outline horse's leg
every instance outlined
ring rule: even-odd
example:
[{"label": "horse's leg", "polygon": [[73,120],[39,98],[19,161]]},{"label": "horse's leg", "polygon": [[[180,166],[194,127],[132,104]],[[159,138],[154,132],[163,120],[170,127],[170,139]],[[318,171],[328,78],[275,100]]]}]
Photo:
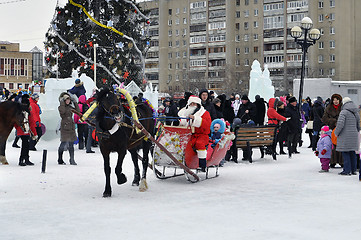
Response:
[{"label": "horse's leg", "polygon": [[141,191],[145,191],[148,189],[147,180],[146,182],[146,177],[149,161],[149,152],[151,148],[152,144],[152,143],[148,141],[144,141],[143,144],[143,150],[142,171],[142,176],[141,183],[139,187],[139,190]]},{"label": "horse's leg", "polygon": [[115,170],[115,171],[117,178],[117,182],[120,186],[120,184],[123,184],[128,181],[127,180],[126,176],[122,173],[122,166],[124,158],[126,154],[126,150],[124,147],[124,150],[122,149],[118,151],[118,159],[117,164]]},{"label": "horse's leg", "polygon": [[1,140],[0,145],[0,162],[5,165],[8,165],[8,163],[5,156],[6,143],[6,139],[5,141],[3,140]]},{"label": "horse's leg", "polygon": [[140,176],[140,171],[138,163],[138,152],[136,148],[132,148],[134,149],[130,149],[129,151],[131,155],[132,160],[134,165],[134,180],[133,178],[132,186],[139,186]]},{"label": "horse's leg", "polygon": [[103,197],[110,197],[112,193],[110,182],[110,175],[111,171],[110,162],[110,155],[109,157],[110,152],[106,151],[102,151],[104,150],[101,148],[101,152],[103,156],[104,162],[104,170],[106,178],[106,183],[104,193],[103,192]]}]

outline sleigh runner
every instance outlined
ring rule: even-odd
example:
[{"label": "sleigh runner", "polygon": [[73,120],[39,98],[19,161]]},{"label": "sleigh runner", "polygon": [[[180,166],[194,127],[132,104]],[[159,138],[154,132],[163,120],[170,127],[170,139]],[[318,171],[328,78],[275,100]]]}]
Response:
[{"label": "sleigh runner", "polygon": [[[157,143],[154,149],[153,160],[153,167],[156,177],[160,179],[165,179],[185,175],[187,179],[192,182],[196,182],[200,180],[199,176],[203,176],[203,174],[199,174],[199,163],[197,155],[194,149],[192,149],[190,142],[192,131],[192,127],[181,127],[160,125],[158,132],[158,139],[154,141]],[[225,156],[226,153],[229,148],[234,135],[230,132],[226,132],[214,149],[209,144],[207,151],[207,164],[205,176],[205,179],[212,178],[218,176],[218,168],[221,161]],[[209,175],[211,169],[214,169],[215,174],[211,177]]]}]

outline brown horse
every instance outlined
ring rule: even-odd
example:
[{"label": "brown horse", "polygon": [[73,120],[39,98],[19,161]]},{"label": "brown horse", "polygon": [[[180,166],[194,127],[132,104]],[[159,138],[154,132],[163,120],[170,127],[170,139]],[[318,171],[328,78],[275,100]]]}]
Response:
[{"label": "brown horse", "polygon": [[7,160],[5,156],[6,142],[15,124],[19,125],[24,129],[26,129],[26,117],[29,110],[29,106],[27,105],[16,102],[9,101],[5,101],[0,103],[0,162],[3,164],[8,164]]},{"label": "brown horse", "polygon": [[[118,152],[118,159],[115,171],[117,178],[117,184],[123,184],[128,180],[122,171],[123,160],[128,149],[131,154],[135,172],[134,176],[133,185],[139,185],[139,181],[142,180],[139,187],[140,191],[145,191],[147,187],[146,180],[146,174],[148,166],[148,156],[152,143],[143,139],[145,135],[141,132],[137,133],[135,128],[132,123],[131,119],[131,112],[127,108],[126,103],[122,103],[120,96],[115,94],[110,89],[103,89],[99,92],[97,92],[97,102],[99,102],[97,120],[97,130],[101,134],[98,134],[101,152],[104,160],[104,169],[106,180],[105,190],[102,197],[110,197],[112,193],[110,182],[110,175],[111,171],[110,164],[110,152]],[[154,122],[152,109],[145,103],[137,103],[136,110],[141,123],[148,132],[153,133],[154,131]],[[137,149],[141,147],[143,148],[142,169],[142,176],[140,176],[138,164],[138,158]]]}]

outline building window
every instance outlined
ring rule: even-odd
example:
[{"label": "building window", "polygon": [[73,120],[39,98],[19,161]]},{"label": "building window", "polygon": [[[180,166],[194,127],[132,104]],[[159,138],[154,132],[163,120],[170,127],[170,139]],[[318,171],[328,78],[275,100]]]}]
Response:
[{"label": "building window", "polygon": [[172,64],[171,62],[168,66],[169,69],[172,69]]},{"label": "building window", "polygon": [[172,36],[172,30],[169,30],[168,32],[168,36]]},{"label": "building window", "polygon": [[249,47],[245,47],[244,49],[244,53],[247,54],[249,53]]},{"label": "building window", "polygon": [[179,47],[180,43],[179,45],[179,40],[177,40],[176,43],[176,47]]},{"label": "building window", "polygon": [[240,29],[240,25],[241,24],[237,23],[235,25],[236,30],[239,30]]},{"label": "building window", "polygon": [[335,0],[330,0],[330,7],[335,7]]},{"label": "building window", "polygon": [[320,68],[319,71],[319,76],[323,76],[324,74],[324,69]]},{"label": "building window", "polygon": [[186,58],[187,56],[187,51],[184,51],[183,54],[183,58]]},{"label": "building window", "polygon": [[187,45],[187,41],[185,40],[183,40],[183,46],[186,46]]},{"label": "building window", "polygon": [[248,22],[244,22],[244,28],[246,31],[249,27],[249,26]]},{"label": "building window", "polygon": [[245,59],[245,63],[244,61],[245,65],[244,63],[245,66],[249,66],[249,59]]},{"label": "building window", "polygon": [[358,94],[358,90],[356,89],[349,89],[347,90],[348,94]]},{"label": "building window", "polygon": [[236,11],[236,18],[240,18],[240,11]]},{"label": "building window", "polygon": [[176,8],[176,14],[179,14],[180,13],[180,9],[178,8]]},{"label": "building window", "polygon": [[258,9],[254,9],[254,16],[258,16]]},{"label": "building window", "polygon": [[249,5],[249,0],[245,0],[245,5]]},{"label": "building window", "polygon": [[249,41],[249,36],[250,35],[246,34],[244,36],[244,41]]},{"label": "building window", "polygon": [[186,69],[187,67],[187,63],[185,61],[183,64],[183,69]]},{"label": "building window", "polygon": [[254,52],[257,53],[259,52],[259,49],[256,45],[254,48]]},{"label": "building window", "polygon": [[318,61],[319,63],[323,63],[324,60],[323,55],[319,55],[318,57]]},{"label": "building window", "polygon": [[185,18],[183,18],[183,24],[187,24],[187,19]]},{"label": "building window", "polygon": [[168,59],[172,59],[172,53],[170,53],[172,52],[168,53]]},{"label": "building window", "polygon": [[180,56],[180,52],[176,52],[176,58],[179,58]]},{"label": "building window", "polygon": [[236,66],[240,66],[240,59],[236,59],[235,64]]},{"label": "building window", "polygon": [[180,22],[179,18],[176,18],[176,25],[179,25],[180,23]]},{"label": "building window", "polygon": [[176,32],[176,36],[179,36],[179,30],[177,29],[174,31]]},{"label": "building window", "polygon": [[320,34],[323,35],[324,35],[324,29],[322,28],[318,29],[320,30]]},{"label": "building window", "polygon": [[245,10],[244,13],[245,17],[249,17],[249,10]]},{"label": "building window", "polygon": [[187,32],[187,29],[183,29],[183,36],[186,36]]},{"label": "building window", "polygon": [[236,35],[235,37],[235,41],[238,42],[240,42],[240,35]]},{"label": "building window", "polygon": [[240,48],[236,48],[235,51],[238,56],[240,53]]},{"label": "building window", "polygon": [[319,0],[318,3],[318,8],[323,8],[324,7],[324,3],[323,0]]},{"label": "building window", "polygon": [[335,62],[335,54],[330,54],[330,60],[329,58],[330,62]]},{"label": "building window", "polygon": [[330,40],[330,48],[335,48],[335,40]]},{"label": "building window", "polygon": [[256,21],[254,21],[254,28],[258,28],[258,22]]},{"label": "building window", "polygon": [[169,47],[172,47],[172,41],[169,41],[168,44]]},{"label": "building window", "polygon": [[335,74],[335,69],[334,68],[330,68],[329,70],[329,74],[330,76],[334,76]]},{"label": "building window", "polygon": [[14,89],[14,83],[9,83],[9,89]]},{"label": "building window", "polygon": [[169,9],[168,13],[169,11],[169,15],[172,15],[172,9]]},{"label": "building window", "polygon": [[323,14],[319,14],[318,19],[319,22],[323,22],[324,18],[324,15]]},{"label": "building window", "polygon": [[330,27],[330,34],[335,34],[335,27]]},{"label": "building window", "polygon": [[187,8],[185,6],[183,9],[183,13],[187,13]]},{"label": "building window", "polygon": [[258,0],[254,0],[254,4],[258,4]]},{"label": "building window", "polygon": [[236,0],[236,6],[240,6],[240,0]]},{"label": "building window", "polygon": [[333,21],[335,20],[335,13],[331,13],[325,17],[329,18],[328,19],[328,20]]},{"label": "building window", "polygon": [[323,49],[324,47],[324,43],[325,42],[322,41],[318,42],[318,47],[319,49]]},{"label": "building window", "polygon": [[254,34],[253,38],[254,36],[254,40],[258,40],[258,34]]}]

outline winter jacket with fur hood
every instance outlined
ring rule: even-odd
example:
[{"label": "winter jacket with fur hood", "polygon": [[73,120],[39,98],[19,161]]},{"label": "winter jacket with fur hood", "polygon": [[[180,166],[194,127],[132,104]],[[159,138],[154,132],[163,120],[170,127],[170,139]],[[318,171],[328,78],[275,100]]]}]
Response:
[{"label": "winter jacket with fur hood", "polygon": [[[61,92],[59,99],[60,105],[58,108],[59,113],[61,118],[61,126],[60,130],[61,134],[60,141],[63,142],[72,142],[77,140],[77,137],[75,131],[75,125],[74,121],[72,117],[73,115],[72,111],[73,109],[79,112],[80,112],[78,105],[78,104],[74,103],[74,100],[71,100],[70,104],[65,104],[65,100],[68,96],[70,98],[69,94],[64,92],[62,94]],[[71,105],[75,105],[75,109],[73,106]]]},{"label": "winter jacket with fur hood", "polygon": [[[331,98],[331,102],[325,109],[324,113],[322,117],[322,122],[330,127],[330,129],[334,129],[336,126],[337,121],[340,113],[341,112],[342,102],[342,97],[338,94],[333,94]],[[333,103],[333,99],[336,98],[340,101],[340,102],[337,108],[335,106]]]}]

